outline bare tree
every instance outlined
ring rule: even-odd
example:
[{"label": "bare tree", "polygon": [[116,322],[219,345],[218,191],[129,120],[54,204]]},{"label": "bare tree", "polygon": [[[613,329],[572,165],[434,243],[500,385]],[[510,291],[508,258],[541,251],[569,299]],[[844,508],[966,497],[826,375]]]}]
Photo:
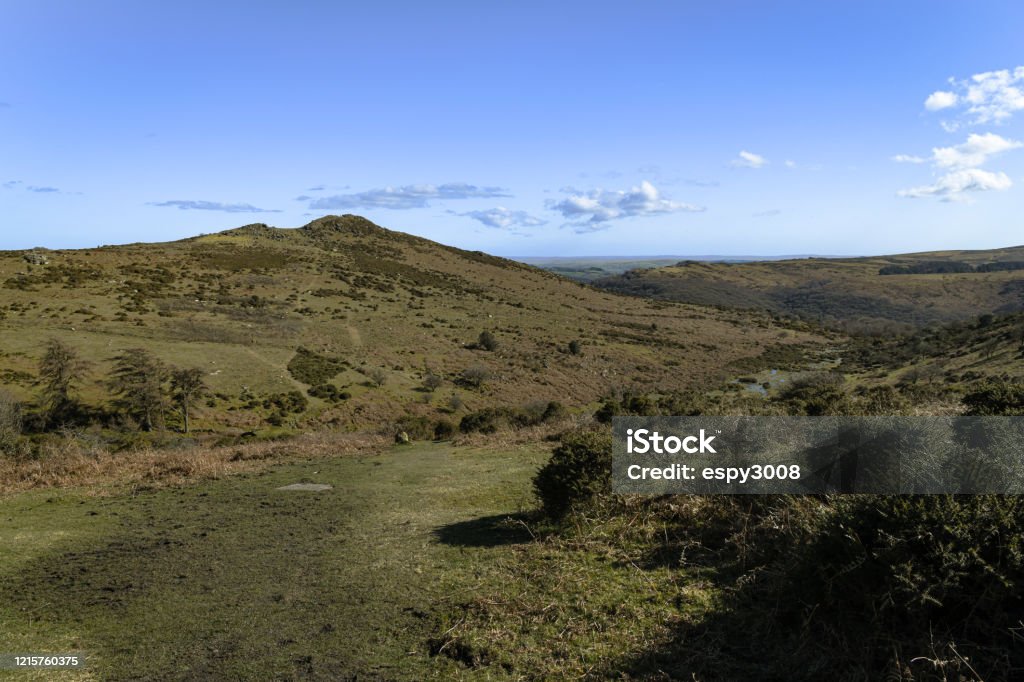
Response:
[{"label": "bare tree", "polygon": [[170,380],[173,400],[182,414],[185,434],[190,432],[190,415],[191,407],[202,397],[207,394],[209,390],[204,381],[204,374],[202,370],[197,368],[177,369],[172,371]]},{"label": "bare tree", "polygon": [[116,405],[133,417],[148,431],[162,424],[164,410],[166,406],[166,384],[168,377],[167,367],[147,350],[135,348],[124,351],[114,358],[114,368],[107,383],[111,391],[117,396]]},{"label": "bare tree", "polygon": [[382,368],[372,368],[367,374],[368,377],[373,384],[378,387],[382,387],[387,381],[387,374]]},{"label": "bare tree", "polygon": [[425,376],[422,382],[423,387],[432,393],[444,383],[441,377],[431,372]]}]

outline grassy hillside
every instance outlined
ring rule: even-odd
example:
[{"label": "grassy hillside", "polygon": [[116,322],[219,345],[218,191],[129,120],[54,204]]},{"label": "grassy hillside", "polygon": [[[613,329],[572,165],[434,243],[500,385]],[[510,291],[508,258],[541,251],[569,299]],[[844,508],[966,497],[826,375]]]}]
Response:
[{"label": "grassy hillside", "polygon": [[865,258],[835,259],[811,258],[767,262],[727,263],[681,262],[670,267],[635,271],[597,281],[599,287],[622,293],[699,304],[763,310],[810,319],[856,331],[878,331],[922,326],[971,318],[986,312],[1005,313],[1024,310],[1024,246],[984,251],[948,251]]},{"label": "grassy hillside", "polygon": [[[55,337],[78,351],[92,365],[80,392],[83,402],[101,407],[109,404],[109,393],[102,383],[109,374],[111,357],[125,349],[140,347],[173,366],[200,368],[214,394],[199,407],[196,423],[202,428],[248,430],[276,426],[299,428],[320,423],[346,428],[397,422],[404,415],[456,420],[468,410],[551,401],[572,407],[588,404],[617,387],[676,389],[716,381],[731,372],[730,363],[759,356],[766,350],[822,340],[810,334],[782,327],[764,313],[724,312],[662,302],[643,302],[588,288],[529,266],[477,252],[467,252],[379,227],[358,216],[331,216],[292,230],[258,224],[172,243],[126,245],[74,251],[2,252],[0,263],[0,385],[26,401],[39,393],[33,382],[45,342]],[[482,332],[492,335],[490,351],[477,343]],[[304,395],[309,406],[301,406],[290,391]]]}]

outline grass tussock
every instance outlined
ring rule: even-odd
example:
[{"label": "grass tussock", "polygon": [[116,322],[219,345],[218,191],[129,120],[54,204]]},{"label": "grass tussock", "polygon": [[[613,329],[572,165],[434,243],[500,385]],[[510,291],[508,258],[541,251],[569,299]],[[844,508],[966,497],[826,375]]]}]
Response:
[{"label": "grass tussock", "polygon": [[263,441],[224,446],[196,446],[173,449],[152,448],[116,453],[90,446],[87,442],[70,435],[50,443],[37,459],[0,458],[0,496],[38,488],[88,487],[96,491],[129,487],[161,487],[255,471],[276,462],[378,452],[389,442],[379,435],[359,433],[310,432],[285,441]]}]

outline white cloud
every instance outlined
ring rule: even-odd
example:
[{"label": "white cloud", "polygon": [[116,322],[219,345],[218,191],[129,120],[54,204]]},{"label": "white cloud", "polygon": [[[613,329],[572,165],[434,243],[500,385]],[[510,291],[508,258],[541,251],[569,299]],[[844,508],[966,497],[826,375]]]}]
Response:
[{"label": "white cloud", "polygon": [[455,215],[470,217],[489,227],[506,230],[511,230],[517,227],[535,227],[545,225],[548,221],[533,216],[524,211],[513,210],[500,206],[492,209],[471,211]]},{"label": "white cloud", "polygon": [[[925,101],[925,108],[932,112],[956,107],[961,109],[970,124],[1002,123],[1012,117],[1014,113],[1024,109],[1024,66],[1019,66],[1013,69],[1004,69],[976,74],[962,80],[951,79],[953,91],[938,91],[931,94]],[[956,124],[943,123],[947,130]]]},{"label": "white cloud", "polygon": [[936,111],[948,108],[954,106],[958,103],[959,98],[956,93],[947,91],[936,91],[927,98],[924,104],[925,108],[931,111]]},{"label": "white cloud", "polygon": [[911,155],[899,154],[891,157],[892,162],[907,163],[919,164],[927,162],[929,160],[922,157]]},{"label": "white cloud", "polygon": [[734,167],[739,167],[756,169],[761,168],[770,162],[765,157],[745,150],[741,150],[738,155],[739,158],[733,160],[730,164]]},{"label": "white cloud", "polygon": [[938,168],[973,168],[984,164],[990,156],[1024,146],[1021,142],[1004,138],[993,133],[970,134],[965,143],[956,146],[933,149],[932,161]]},{"label": "white cloud", "polygon": [[987,171],[980,169],[992,156],[1007,151],[1024,147],[1021,142],[990,133],[980,134],[970,134],[964,143],[948,147],[933,148],[931,156],[927,158],[905,155],[892,156],[894,161],[913,163],[930,162],[934,170],[944,173],[933,184],[915,187],[899,191],[898,196],[913,198],[936,196],[946,201],[965,201],[967,193],[994,190],[1005,190],[1012,186],[1012,181],[1005,173]]},{"label": "white cloud", "polygon": [[950,172],[938,178],[934,184],[911,188],[898,192],[898,196],[910,198],[919,198],[927,196],[936,196],[941,198],[945,201],[967,201],[966,193],[996,190],[1006,190],[1012,186],[1012,182],[1006,174],[1001,172],[995,173],[975,168],[967,168]]},{"label": "white cloud", "polygon": [[795,169],[797,166],[796,162],[792,160],[785,160],[784,165],[789,169]]},{"label": "white cloud", "polygon": [[576,227],[578,231],[590,231],[604,229],[606,222],[631,217],[660,215],[681,212],[701,212],[706,208],[682,202],[673,201],[662,197],[656,187],[646,180],[639,186],[626,191],[595,190],[584,192],[570,188],[562,190],[569,193],[568,197],[558,202],[548,201],[548,208],[558,211],[568,220],[567,225]]}]

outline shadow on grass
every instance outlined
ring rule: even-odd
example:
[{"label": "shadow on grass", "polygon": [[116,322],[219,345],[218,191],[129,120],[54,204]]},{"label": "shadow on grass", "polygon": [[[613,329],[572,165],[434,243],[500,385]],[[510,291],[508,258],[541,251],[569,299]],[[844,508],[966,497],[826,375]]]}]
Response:
[{"label": "shadow on grass", "polygon": [[494,547],[525,543],[531,541],[533,537],[526,524],[529,515],[522,513],[494,515],[445,525],[434,530],[435,537],[443,544],[462,547]]}]

